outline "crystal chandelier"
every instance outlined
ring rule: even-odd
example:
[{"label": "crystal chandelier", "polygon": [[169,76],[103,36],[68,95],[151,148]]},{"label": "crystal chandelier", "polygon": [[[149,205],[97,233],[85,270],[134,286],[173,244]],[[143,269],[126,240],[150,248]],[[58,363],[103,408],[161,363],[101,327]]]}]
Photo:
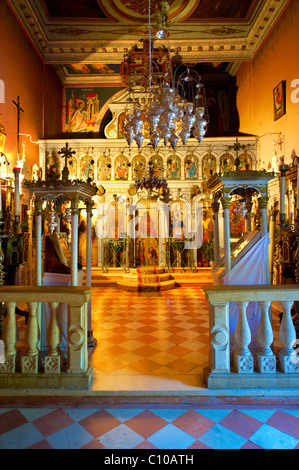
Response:
[{"label": "crystal chandelier", "polygon": [[[149,33],[148,50],[149,61],[148,68],[148,83],[143,84],[145,90],[149,96],[147,106],[143,106],[138,99],[129,96],[128,102],[130,110],[127,114],[124,132],[129,147],[135,140],[139,150],[145,138],[144,129],[146,123],[150,141],[154,151],[161,140],[165,146],[169,143],[172,149],[175,149],[180,138],[184,146],[192,135],[200,143],[205,134],[208,121],[206,117],[206,103],[204,89],[201,78],[196,71],[192,70],[185,64],[179,64],[173,73],[170,57],[170,48],[168,47],[168,57],[165,64],[163,73],[157,73],[157,80],[153,82],[153,64],[159,72],[159,65],[153,62],[152,57],[151,18],[151,4],[149,0]],[[157,34],[158,38],[168,38],[169,34],[165,26],[166,19]],[[136,80],[133,84],[140,91],[140,84]],[[130,87],[128,91],[134,92],[134,88]],[[158,2],[158,6],[162,3],[168,2]]]}]

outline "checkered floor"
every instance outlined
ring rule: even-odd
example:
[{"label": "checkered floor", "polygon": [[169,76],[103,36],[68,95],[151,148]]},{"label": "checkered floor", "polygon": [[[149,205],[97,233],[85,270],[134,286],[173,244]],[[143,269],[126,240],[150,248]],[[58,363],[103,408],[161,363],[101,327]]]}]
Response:
[{"label": "checkered floor", "polygon": [[299,449],[299,409],[246,408],[237,409],[208,407],[204,408],[193,408],[181,406],[161,407],[148,406],[138,407],[124,407],[92,409],[78,408],[53,409],[39,408],[0,409],[0,449],[7,449]]},{"label": "checkered floor", "polygon": [[[85,406],[74,408],[51,407],[45,403],[42,408],[18,407],[0,408],[0,449],[87,449],[91,448],[108,449],[255,449],[280,449],[299,448],[299,408],[286,403],[286,407],[243,405],[236,406],[148,405],[106,405],[90,409]],[[170,391],[177,377],[198,378],[208,363],[209,345],[209,328],[208,305],[199,286],[194,285],[158,293],[136,293],[121,291],[112,287],[93,289],[93,332],[99,343],[90,356],[90,363],[94,370],[95,381],[100,376],[102,384],[106,379],[113,382],[121,390],[123,377],[130,378],[130,386],[146,377],[157,378],[169,381]],[[278,333],[279,319],[275,314],[273,320],[275,347],[279,345]]]}]

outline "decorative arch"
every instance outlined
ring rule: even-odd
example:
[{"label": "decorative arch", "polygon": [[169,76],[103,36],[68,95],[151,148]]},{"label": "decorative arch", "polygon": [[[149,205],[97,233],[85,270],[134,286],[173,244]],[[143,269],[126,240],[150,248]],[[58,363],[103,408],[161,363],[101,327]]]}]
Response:
[{"label": "decorative arch", "polygon": [[216,172],[216,157],[210,154],[207,154],[203,157],[202,162],[202,169],[203,179],[206,180],[210,178],[210,176]]},{"label": "decorative arch", "polygon": [[115,160],[115,180],[128,180],[128,158],[123,155],[119,155]]}]

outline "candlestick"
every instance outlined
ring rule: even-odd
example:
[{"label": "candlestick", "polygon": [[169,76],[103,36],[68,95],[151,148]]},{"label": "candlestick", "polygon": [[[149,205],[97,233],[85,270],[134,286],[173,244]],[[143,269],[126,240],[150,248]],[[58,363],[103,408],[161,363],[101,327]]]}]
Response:
[{"label": "candlestick", "polygon": [[13,169],[15,180],[15,216],[18,217],[20,216],[20,195],[19,180],[20,168],[16,167]]}]

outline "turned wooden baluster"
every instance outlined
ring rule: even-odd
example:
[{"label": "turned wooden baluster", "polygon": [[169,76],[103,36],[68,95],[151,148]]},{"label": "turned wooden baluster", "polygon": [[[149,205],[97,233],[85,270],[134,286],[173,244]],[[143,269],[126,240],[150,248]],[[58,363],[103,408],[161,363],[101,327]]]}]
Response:
[{"label": "turned wooden baluster", "polygon": [[0,373],[14,373],[16,369],[16,361],[17,351],[16,347],[17,337],[17,326],[16,321],[15,310],[17,303],[15,302],[9,302],[6,304],[7,310],[7,314],[6,319],[4,325],[4,332],[3,336],[5,347],[5,363],[0,365]]},{"label": "turned wooden baluster", "polygon": [[273,343],[273,332],[269,314],[271,302],[267,301],[263,301],[258,303],[261,308],[261,316],[258,328],[257,335],[257,339],[259,344],[259,348],[257,352],[257,361],[258,371],[262,373],[276,373],[276,358],[271,348],[271,344]]},{"label": "turned wooden baluster", "polygon": [[47,340],[49,345],[49,349],[45,357],[44,364],[44,369],[45,373],[60,373],[61,369],[61,352],[59,348],[60,336],[60,331],[57,319],[58,308],[60,304],[57,302],[50,304],[51,310],[51,314],[50,321],[48,326],[47,335]]},{"label": "turned wooden baluster", "polygon": [[22,359],[22,373],[38,373],[38,361],[39,357],[38,340],[38,325],[37,310],[39,303],[37,302],[28,302],[29,310],[29,315],[28,322],[25,334],[25,338],[27,343],[27,350]]},{"label": "turned wooden baluster", "polygon": [[57,320],[57,310],[59,306],[59,303],[52,303],[50,304],[51,310],[51,316],[48,328],[47,335],[48,336],[47,340],[50,347],[47,355],[56,357],[59,356],[60,352],[58,347],[60,340],[60,332]]},{"label": "turned wooden baluster", "polygon": [[246,311],[249,301],[236,302],[239,309],[239,313],[235,333],[235,337],[237,345],[237,348],[235,352],[235,368],[238,373],[249,373],[253,372],[253,359],[250,351],[248,347],[251,341],[251,334],[247,318]]},{"label": "turned wooden baluster", "polygon": [[294,302],[290,301],[280,301],[283,308],[283,312],[282,319],[279,332],[279,337],[283,345],[278,354],[278,358],[280,370],[285,373],[290,373],[299,372],[299,363],[295,356],[293,346],[296,339],[296,332],[293,323],[291,315],[291,308]]},{"label": "turned wooden baluster", "polygon": [[12,356],[16,355],[17,329],[16,318],[15,311],[17,303],[15,302],[8,302],[7,305],[7,316],[4,329],[5,352],[7,356]]}]

